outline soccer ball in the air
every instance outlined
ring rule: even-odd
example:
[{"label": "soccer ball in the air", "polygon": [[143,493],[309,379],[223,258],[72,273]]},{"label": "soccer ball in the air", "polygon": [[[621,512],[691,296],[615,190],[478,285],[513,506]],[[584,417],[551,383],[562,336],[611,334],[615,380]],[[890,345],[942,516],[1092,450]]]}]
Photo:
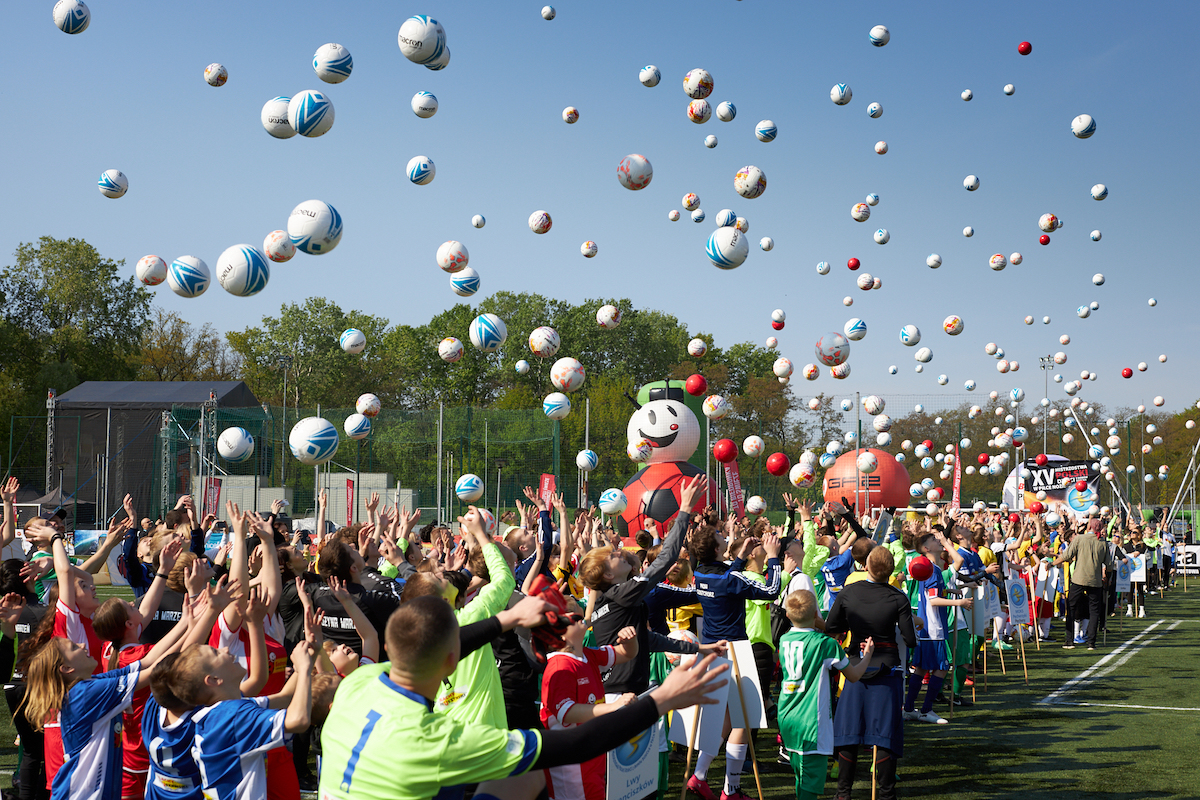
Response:
[{"label": "soccer ball in the air", "polygon": [[317,465],[326,463],[333,458],[339,446],[339,435],[335,426],[330,422],[320,417],[308,417],[299,421],[292,429],[289,435],[289,446],[295,458],[305,465]]},{"label": "soccer ball in the air", "polygon": [[479,476],[471,473],[467,473],[459,477],[455,484],[455,493],[461,501],[468,503],[472,503],[482,497],[484,492],[484,485]]},{"label": "soccer ball in the air", "polygon": [[266,287],[270,274],[269,262],[259,250],[248,244],[240,244],[227,248],[219,257],[216,264],[216,277],[223,289],[236,296],[247,297],[255,295]]},{"label": "soccer ball in the air", "polygon": [[343,332],[339,338],[339,343],[344,352],[351,354],[359,354],[365,349],[366,343],[366,336],[361,330],[354,328],[349,328]]},{"label": "soccer ball in the air", "polygon": [[308,200],[295,207],[288,218],[287,231],[294,245],[300,250],[308,254],[319,255],[329,252],[335,248],[340,241],[343,231],[342,217],[331,205],[319,200]]},{"label": "soccer ball in the air", "polygon": [[124,174],[120,171],[115,169],[108,169],[102,173],[98,181],[98,190],[106,197],[114,199],[122,197],[128,190],[128,180]]},{"label": "soccer ball in the air", "polygon": [[713,265],[722,269],[732,269],[741,265],[745,260],[748,254],[748,239],[734,227],[720,227],[710,235],[706,248],[708,256]]},{"label": "soccer ball in the air", "polygon": [[433,161],[426,156],[422,155],[412,157],[406,167],[406,172],[411,182],[417,185],[427,185],[433,180],[436,174],[436,168]]},{"label": "soccer ball in the air", "polygon": [[436,114],[439,106],[437,98],[431,93],[427,91],[420,91],[414,95],[411,101],[411,107],[415,115],[421,118],[430,118]]},{"label": "soccer ball in the air", "polygon": [[276,230],[266,236],[263,245],[263,252],[272,262],[283,263],[288,261],[296,254],[296,248],[287,232],[282,230]]},{"label": "soccer ball in the air", "polygon": [[227,82],[228,74],[227,69],[222,65],[218,63],[212,63],[205,68],[204,75],[204,79],[210,86],[217,87],[223,86]]},{"label": "soccer ball in the air", "polygon": [[202,295],[207,289],[211,282],[211,272],[203,260],[193,256],[185,255],[174,260],[168,268],[166,279],[167,283],[171,290],[182,297],[193,298]]},{"label": "soccer ball in the air", "polygon": [[476,270],[470,267],[466,267],[461,270],[450,277],[450,284],[453,292],[458,296],[467,297],[474,295],[479,290],[480,284],[480,277]]},{"label": "soccer ball in the air", "polygon": [[217,449],[222,458],[234,463],[241,463],[246,461],[253,455],[254,447],[254,442],[253,438],[246,429],[239,427],[230,427],[222,431],[217,441]]},{"label": "soccer ball in the air", "polygon": [[343,429],[347,436],[354,440],[361,440],[370,434],[372,427],[372,423],[370,418],[358,413],[355,413],[348,416],[344,422]]},{"label": "soccer ball in the air", "polygon": [[353,66],[353,60],[348,50],[339,44],[333,43],[326,43],[316,51],[313,61],[313,67],[318,77],[326,83],[335,84],[343,82],[350,76]]},{"label": "soccer ball in the air", "polygon": [[335,116],[333,105],[327,96],[316,90],[305,90],[292,97],[288,105],[288,122],[295,132],[303,136],[312,138],[321,136],[333,126]]},{"label": "soccer ball in the air", "polygon": [[148,286],[155,286],[161,284],[167,277],[167,263],[157,255],[147,255],[140,259],[135,267],[135,275],[140,282]]},{"label": "soccer ball in the air", "polygon": [[507,337],[507,329],[505,324],[496,314],[486,313],[476,317],[470,325],[469,336],[472,343],[479,350],[486,353],[495,352],[503,345]]},{"label": "soccer ball in the air", "polygon": [[449,273],[455,273],[466,267],[469,262],[469,253],[465,245],[456,240],[450,240],[443,243],[438,249],[436,258],[440,268]]},{"label": "soccer ball in the air", "polygon": [[264,128],[272,137],[280,139],[287,139],[297,135],[288,118],[288,113],[291,97],[279,96],[268,101],[263,107],[261,113],[261,121]]}]

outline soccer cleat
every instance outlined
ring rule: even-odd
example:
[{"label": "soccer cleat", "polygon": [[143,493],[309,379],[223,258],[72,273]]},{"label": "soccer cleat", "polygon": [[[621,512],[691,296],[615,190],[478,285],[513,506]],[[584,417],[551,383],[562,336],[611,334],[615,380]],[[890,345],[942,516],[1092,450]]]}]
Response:
[{"label": "soccer cleat", "polygon": [[948,720],[941,717],[933,711],[920,713],[917,719],[921,722],[935,724],[948,724]]},{"label": "soccer cleat", "polygon": [[1007,643],[997,639],[994,643],[994,648],[997,650],[1006,651],[1010,651],[1014,649],[1013,645]]},{"label": "soccer cleat", "polygon": [[915,710],[908,711],[907,709],[902,712],[902,718],[907,721],[915,721],[919,719],[920,713]]},{"label": "soccer cleat", "polygon": [[711,790],[706,780],[703,780],[692,774],[687,783],[687,791],[691,792],[704,800],[717,800],[716,796]]},{"label": "soccer cleat", "polygon": [[1095,651],[1097,646],[1093,645],[1088,645],[1087,650],[1091,651]]},{"label": "soccer cleat", "polygon": [[720,800],[750,800],[750,798],[741,791],[740,787],[735,789],[732,793],[727,793],[723,790],[720,796]]},{"label": "soccer cleat", "polygon": [[1145,608],[1143,607],[1139,609],[1138,619],[1139,618],[1145,618],[1146,614],[1145,613]]},{"label": "soccer cleat", "polygon": [[1132,605],[1127,605],[1126,617],[1133,617],[1133,612]]},{"label": "soccer cleat", "polygon": [[1062,647],[1067,650],[1071,650],[1075,649],[1076,644],[1072,643],[1067,643],[1069,644],[1064,644]]}]

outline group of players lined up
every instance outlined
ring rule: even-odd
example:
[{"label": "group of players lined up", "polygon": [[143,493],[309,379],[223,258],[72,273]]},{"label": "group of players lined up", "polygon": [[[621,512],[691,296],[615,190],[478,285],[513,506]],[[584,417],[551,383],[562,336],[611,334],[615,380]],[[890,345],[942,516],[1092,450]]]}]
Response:
[{"label": "group of players lined up", "polygon": [[[130,501],[97,553],[81,565],[71,563],[60,513],[45,513],[24,523],[28,557],[0,564],[0,651],[13,677],[5,691],[23,751],[15,781],[21,798],[231,798],[293,798],[316,781],[327,798],[459,796],[471,784],[477,797],[595,800],[605,797],[604,754],[675,709],[702,703],[725,676],[710,664],[733,641],[750,639],[769,717],[778,719],[782,756],[796,771],[798,798],[821,795],[831,754],[838,756],[838,797],[850,796],[859,746],[874,745],[880,797],[893,797],[905,718],[944,723],[933,710],[946,672],[955,664],[955,684],[968,682],[982,638],[946,636],[960,624],[946,612],[970,606],[967,589],[990,572],[1036,570],[1065,544],[1035,520],[1016,526],[982,515],[901,523],[869,534],[848,508],[833,503],[816,514],[787,495],[788,525],[719,517],[711,508],[680,516],[664,537],[644,530],[628,548],[591,514],[570,515],[560,495],[547,504],[530,488],[499,542],[473,507],[459,522],[461,538],[372,498],[366,524],[342,528],[307,542],[277,514],[257,515],[226,504],[231,533],[216,551],[204,551],[213,517],[199,519],[188,496],[159,523],[138,519]],[[117,597],[98,603],[92,577],[115,547],[123,545],[136,604]],[[722,800],[739,800],[749,732],[728,729]],[[704,800],[715,798],[706,776],[716,753],[700,752],[687,788]],[[5,507],[3,545],[15,539],[15,480],[0,488]],[[708,487],[701,477],[682,486],[681,508],[696,510]],[[920,554],[939,566],[924,582],[908,580],[905,565]],[[829,668],[840,669],[847,680],[834,713]],[[308,772],[313,735],[321,736],[321,775]],[[671,669],[669,654],[702,653],[692,665]],[[660,755],[660,797],[666,793],[666,752]],[[669,635],[682,627],[697,631],[699,642]],[[320,497],[316,531],[325,531],[325,496]],[[928,686],[920,712],[915,707],[927,672]]]}]

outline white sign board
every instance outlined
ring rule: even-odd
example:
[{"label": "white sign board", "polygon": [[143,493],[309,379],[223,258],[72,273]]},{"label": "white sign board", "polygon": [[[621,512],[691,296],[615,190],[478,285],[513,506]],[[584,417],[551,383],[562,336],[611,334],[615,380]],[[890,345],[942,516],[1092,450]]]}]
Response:
[{"label": "white sign board", "polygon": [[1010,624],[1031,624],[1028,588],[1023,580],[1015,578],[1006,582],[1006,590],[1008,599],[1009,615]]},{"label": "white sign board", "polygon": [[1130,552],[1129,556],[1131,564],[1130,566],[1131,570],[1130,579],[1131,583],[1146,583],[1146,556]]},{"label": "white sign board", "polygon": [[722,732],[729,694],[729,687],[733,685],[731,663],[728,659],[717,657],[710,665],[709,670],[718,668],[722,665],[729,665],[730,669],[724,676],[729,681],[712,689],[708,695],[708,699],[715,700],[714,704],[692,707],[672,712],[670,724],[669,740],[683,745],[687,747],[692,740],[691,731],[698,726],[698,731],[693,743],[697,750],[713,753],[720,753],[723,740]]},{"label": "white sign board", "polygon": [[607,756],[607,777],[606,800],[635,800],[642,797],[652,797],[657,791],[659,775],[659,754],[658,739],[660,726],[656,724],[609,752]]},{"label": "white sign board", "polygon": [[[729,643],[736,656],[741,678],[740,685],[734,680],[734,671],[730,670],[729,696],[727,703],[732,728],[767,728],[767,723],[760,682],[751,642],[746,639]],[[747,713],[743,714],[742,702],[744,698]],[[745,719],[749,720],[748,726]]]},{"label": "white sign board", "polygon": [[1131,587],[1132,561],[1127,562],[1119,556],[1117,558],[1117,566],[1115,590],[1118,593],[1128,593]]}]

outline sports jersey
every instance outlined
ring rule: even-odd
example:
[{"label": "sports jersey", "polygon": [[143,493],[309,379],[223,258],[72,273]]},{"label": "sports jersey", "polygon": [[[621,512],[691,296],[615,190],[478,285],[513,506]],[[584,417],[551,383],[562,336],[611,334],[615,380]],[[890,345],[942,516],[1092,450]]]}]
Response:
[{"label": "sports jersey", "polygon": [[173,723],[169,721],[167,713],[151,696],[146,702],[142,723],[142,740],[148,756],[149,768],[146,790],[146,800],[198,800],[202,798],[200,772],[192,750],[194,735],[193,711],[188,711]]},{"label": "sports jersey", "polygon": [[268,795],[265,762],[265,753],[284,744],[286,709],[272,710],[268,708],[268,697],[226,700],[198,710],[193,714],[194,730],[193,754],[198,764],[205,800],[261,800]]},{"label": "sports jersey", "polygon": [[782,679],[778,707],[778,726],[784,749],[800,755],[815,754],[832,755],[834,745],[831,683],[829,669],[845,669],[850,663],[835,640],[810,628],[793,628],[780,639],[779,651]]},{"label": "sports jersey", "polygon": [[61,599],[56,603],[53,630],[53,636],[65,638],[87,649],[91,657],[98,662],[93,674],[97,674],[103,671],[104,648],[103,643],[93,630],[91,619],[80,614],[78,608],[70,608]]},{"label": "sports jersey", "polygon": [[121,713],[130,704],[140,673],[140,661],[78,682],[67,691],[60,713],[61,734],[64,747],[64,761],[53,780],[51,793],[55,800],[106,800],[120,796],[122,778],[120,737]]},{"label": "sports jersey", "polygon": [[[326,584],[320,583],[307,585],[315,611],[323,612],[322,631],[325,639],[336,644],[345,644],[361,655],[362,641],[355,627],[353,619]],[[387,620],[400,604],[398,598],[390,592],[371,591],[356,583],[347,583],[346,588],[353,600],[363,612],[376,630],[382,633],[386,628]]]},{"label": "sports jersey", "polygon": [[826,560],[820,569],[824,576],[830,605],[835,601],[838,593],[842,588],[847,577],[853,569],[854,563],[851,549],[847,548],[840,553]]},{"label": "sports jersey", "polygon": [[[123,795],[127,796],[131,795],[130,789],[140,782],[143,788],[149,767],[148,756],[142,740],[141,729],[145,705],[152,691],[147,687],[133,694],[130,706],[123,715],[121,736],[123,756],[122,767],[125,774]],[[122,668],[141,660],[152,650],[153,645],[143,644],[131,644],[120,647],[117,659],[117,667]]]},{"label": "sports jersey", "polygon": [[[286,683],[287,654],[281,642],[284,635],[283,623],[279,615],[275,614],[264,620],[266,649],[268,661],[268,678],[258,696],[267,696],[279,693]],[[230,630],[222,613],[214,624],[207,643],[216,649],[228,651],[249,674],[249,633],[244,624],[236,631]]]},{"label": "sports jersey", "polygon": [[[563,721],[564,716],[578,703],[593,705],[604,702],[605,692],[600,671],[611,667],[615,659],[615,651],[610,645],[599,649],[583,648],[582,656],[563,650],[549,654],[542,684],[542,701],[540,715],[543,724],[550,730],[569,728],[575,725]],[[554,800],[604,800],[606,787],[607,756],[599,756],[583,763],[559,766],[545,770],[550,797]]]},{"label": "sports jersey", "polygon": [[433,710],[433,702],[389,680],[386,663],[359,668],[340,684],[322,732],[322,766],[318,796],[326,800],[448,800],[463,797],[463,784],[501,779],[526,772],[540,755],[541,739],[537,731],[515,730],[464,721]]},{"label": "sports jersey", "polygon": [[935,568],[929,578],[919,583],[919,589],[917,596],[916,614],[921,620],[924,627],[918,631],[918,638],[929,640],[945,640],[948,627],[948,606],[932,606],[929,601],[933,598],[940,597],[945,597],[945,583],[941,570]]},{"label": "sports jersey", "polygon": [[166,636],[182,619],[182,612],[185,594],[164,588],[161,600],[151,620],[146,621],[141,637],[144,642],[154,644]]},{"label": "sports jersey", "polygon": [[[507,723],[503,691],[493,649],[488,644],[462,657],[453,673],[448,677],[449,687],[442,690],[437,699],[438,709],[465,722],[478,722],[504,729]],[[460,626],[486,619],[493,616],[506,608],[516,585],[514,576],[497,545],[490,543],[483,546],[482,551],[491,579],[466,606],[455,612]]]},{"label": "sports jersey", "polygon": [[[745,622],[747,637],[751,643],[760,643],[765,644],[774,650],[774,644],[771,629],[770,612],[768,607],[772,600],[762,598],[752,598],[745,601]],[[765,577],[761,574],[748,569],[743,571],[743,575],[758,584],[765,584]],[[781,588],[783,582],[781,577]]]},{"label": "sports jersey", "polygon": [[741,573],[746,563],[744,559],[736,559],[728,566],[722,563],[713,563],[698,565],[694,573],[697,593],[704,611],[704,623],[702,633],[702,643],[708,644],[722,640],[735,641],[747,639],[745,620],[745,600],[754,598],[771,600],[779,595],[781,583],[781,567],[778,558],[770,558],[766,560],[765,584],[756,583]]}]

